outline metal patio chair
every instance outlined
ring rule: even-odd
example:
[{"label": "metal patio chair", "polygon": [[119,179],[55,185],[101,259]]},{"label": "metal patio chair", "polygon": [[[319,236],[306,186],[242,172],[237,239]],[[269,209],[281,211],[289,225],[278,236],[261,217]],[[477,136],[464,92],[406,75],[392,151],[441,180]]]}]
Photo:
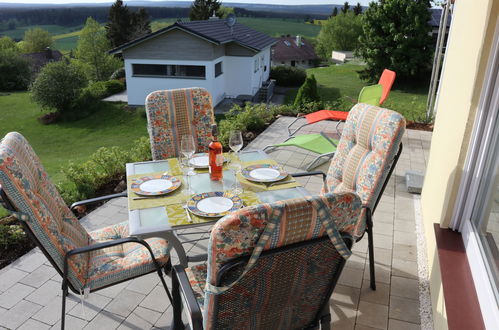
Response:
[{"label": "metal patio chair", "polygon": [[160,160],[180,156],[180,143],[182,135],[193,135],[197,145],[197,152],[207,152],[209,144],[212,138],[211,125],[215,123],[211,95],[205,88],[187,88],[183,89],[164,90],[152,92],[148,95],[145,103],[151,147],[152,155],[153,160]]},{"label": "metal patio chair", "polygon": [[341,193],[322,196],[311,196],[245,208],[227,216],[217,222],[212,231],[208,248],[208,262],[185,269],[180,266],[174,266],[173,279],[173,289],[174,329],[182,329],[181,310],[184,301],[191,329],[300,329],[316,327],[329,328],[330,321],[329,300],[347,258],[351,255],[352,237],[342,232],[351,230],[357,221],[362,207],[359,197],[353,193]]},{"label": "metal patio chair", "polygon": [[[91,232],[86,231],[72,212],[66,205],[45,171],[39,159],[32,148],[23,136],[15,131],[6,135],[0,143],[0,203],[19,220],[27,234],[36,244],[62,277],[62,304],[61,329],[65,327],[65,303],[69,288],[75,293],[92,292],[153,272],[157,272],[170,300],[171,296],[162,274],[163,267],[167,271],[171,267],[168,243],[162,239],[151,239],[143,240],[133,237],[128,237],[128,223],[123,223],[114,225]],[[118,194],[85,201],[79,204],[99,201],[122,195]]]},{"label": "metal patio chair", "polygon": [[371,288],[375,290],[374,250],[373,235],[373,224],[372,217],[402,151],[402,138],[405,131],[406,122],[403,116],[394,111],[365,104],[357,104],[351,109],[335,154],[331,161],[327,176],[322,172],[313,172],[292,174],[296,176],[322,175],[324,180],[324,187],[323,192],[337,192],[354,191],[361,197],[364,209],[355,227],[350,233],[357,242],[361,239],[366,231],[368,235],[370,274]]}]

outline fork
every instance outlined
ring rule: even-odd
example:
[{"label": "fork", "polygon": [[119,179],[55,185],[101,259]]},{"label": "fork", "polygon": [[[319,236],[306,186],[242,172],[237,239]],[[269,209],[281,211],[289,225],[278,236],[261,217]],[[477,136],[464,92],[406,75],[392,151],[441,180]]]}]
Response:
[{"label": "fork", "polygon": [[189,211],[187,205],[183,205],[182,207],[183,207],[187,215],[187,216],[189,223],[193,223],[193,220],[192,219]]}]

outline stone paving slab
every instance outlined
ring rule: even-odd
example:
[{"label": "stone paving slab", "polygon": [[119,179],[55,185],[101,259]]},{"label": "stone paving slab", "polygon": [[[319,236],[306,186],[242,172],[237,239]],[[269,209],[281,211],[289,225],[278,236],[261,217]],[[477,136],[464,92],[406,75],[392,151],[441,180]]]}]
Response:
[{"label": "stone paving slab", "polygon": [[[367,237],[356,243],[353,248],[353,255],[348,261],[331,299],[332,325],[335,329],[374,329],[407,330],[420,329],[420,279],[418,275],[418,252],[421,248],[416,245],[416,220],[414,206],[414,196],[406,191],[405,174],[407,170],[425,170],[432,133],[408,130],[403,139],[404,151],[374,215],[375,256],[377,291],[371,291],[369,287],[369,263],[367,259]],[[91,294],[82,307],[80,297],[72,293],[68,296],[66,320],[68,329],[169,329],[172,316],[172,309],[157,274],[153,273]],[[0,328],[45,329],[59,329],[61,300],[60,277],[43,255],[38,248],[34,250],[0,271]],[[127,198],[118,198],[107,203],[81,220],[84,227],[89,231],[127,220]],[[293,147],[276,149],[268,153],[290,172],[301,172],[314,156],[310,153]],[[287,136],[286,126],[295,118],[281,117],[244,149],[260,149],[268,145],[284,141]],[[316,133],[322,131],[334,136],[336,123],[324,122],[302,128],[299,134]],[[298,180],[313,194],[318,194],[322,188],[321,177],[305,177]],[[186,249],[191,254],[206,252],[208,239],[194,244],[186,244]],[[327,161],[313,170],[328,171]],[[177,262],[176,254],[172,254],[172,263]],[[171,288],[171,280],[167,277],[167,283]]]}]

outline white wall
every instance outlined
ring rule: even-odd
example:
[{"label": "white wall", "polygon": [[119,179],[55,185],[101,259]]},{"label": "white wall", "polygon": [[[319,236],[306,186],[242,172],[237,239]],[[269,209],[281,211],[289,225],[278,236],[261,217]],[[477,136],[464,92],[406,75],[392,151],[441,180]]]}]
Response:
[{"label": "white wall", "polygon": [[251,78],[253,71],[253,57],[225,56],[223,58],[224,64],[225,88],[226,93],[228,97],[235,97],[242,94],[251,95]]},{"label": "white wall", "polygon": [[[270,71],[270,46],[261,52],[252,57],[232,56],[224,56],[212,61],[178,61],[134,59],[125,59],[125,65],[127,86],[128,100],[128,105],[144,105],[146,96],[153,91],[160,90],[195,87],[202,87],[208,90],[212,96],[213,101],[213,105],[216,105],[226,97],[235,97],[242,94],[249,95],[254,95],[261,86],[262,82],[268,80]],[[174,78],[152,77],[133,77],[132,64],[163,64],[186,65],[205,65],[206,79],[190,79]],[[222,61],[222,70],[223,74],[215,78],[215,64]],[[259,59],[258,71],[254,72],[254,60]],[[264,72],[265,65],[267,65],[267,71]],[[263,63],[261,61],[263,55]]]}]

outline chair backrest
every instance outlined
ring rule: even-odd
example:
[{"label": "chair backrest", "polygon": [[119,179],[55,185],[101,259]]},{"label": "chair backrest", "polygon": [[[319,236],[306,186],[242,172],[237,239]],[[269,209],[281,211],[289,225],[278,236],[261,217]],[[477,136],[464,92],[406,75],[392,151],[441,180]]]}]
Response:
[{"label": "chair backrest", "polygon": [[146,110],[152,155],[153,160],[159,160],[180,156],[180,143],[182,135],[193,135],[197,145],[196,152],[207,152],[212,137],[211,126],[214,122],[214,115],[211,96],[209,92],[203,88],[187,88],[180,89],[156,91],[149,94],[146,99]]},{"label": "chair backrest", "polygon": [[358,103],[364,103],[372,105],[379,106],[383,90],[383,86],[378,84],[376,85],[372,85],[364,87],[359,94],[358,101]]},{"label": "chair backrest", "polygon": [[396,73],[395,72],[388,69],[385,69],[380,77],[378,84],[383,86],[383,89],[381,97],[378,105],[382,105],[386,100],[387,99],[390,92],[393,84],[396,77]]},{"label": "chair backrest", "polygon": [[[37,243],[58,270],[62,271],[65,254],[72,249],[87,246],[90,239],[89,235],[66,205],[56,188],[49,179],[39,159],[32,148],[23,136],[15,131],[6,135],[0,143],[0,185],[10,204],[16,210],[10,210],[17,218],[23,222],[36,239]],[[88,254],[80,254],[69,259],[69,277],[70,285],[77,290],[85,285],[88,267]]]},{"label": "chair backrest", "polygon": [[[269,204],[260,205],[240,210],[218,221],[212,230],[208,248],[207,286],[203,315],[205,329],[232,328],[236,329],[305,328],[317,322],[327,304],[346,257],[350,254],[351,237],[342,236],[339,232],[349,230],[356,222],[361,210],[361,201],[354,193],[343,193],[300,198]],[[226,291],[213,293],[208,285],[213,285],[219,288],[225,286]],[[263,249],[263,254],[254,254]]]},{"label": "chair backrest", "polygon": [[[327,176],[327,185],[330,192],[354,191],[358,194],[364,205],[369,206],[373,211],[394,160],[400,147],[406,124],[404,117],[397,112],[370,105],[359,103],[352,108],[345,123],[338,146],[329,168]],[[365,230],[365,221],[360,221],[351,235],[355,238],[361,237]]]}]

